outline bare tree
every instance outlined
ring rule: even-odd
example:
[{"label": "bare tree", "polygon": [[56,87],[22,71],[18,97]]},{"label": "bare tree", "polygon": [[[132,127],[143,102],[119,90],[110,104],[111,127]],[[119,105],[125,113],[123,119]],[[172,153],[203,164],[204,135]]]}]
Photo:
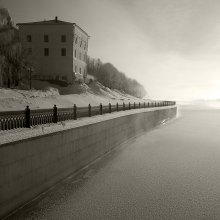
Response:
[{"label": "bare tree", "polygon": [[28,52],[24,49],[23,49],[18,36],[18,31],[13,25],[13,23],[10,16],[6,9],[0,8],[0,86],[6,86],[11,87],[11,85],[17,86],[21,80],[26,75],[25,73],[27,70],[31,65]]},{"label": "bare tree", "polygon": [[137,97],[141,98],[145,96],[146,92],[143,86],[135,80],[128,78],[125,74],[120,72],[110,63],[102,64],[103,63],[99,60],[94,59],[90,58],[88,64],[88,73],[94,76],[101,83],[105,86],[110,88],[112,89],[116,89],[120,90]]}]

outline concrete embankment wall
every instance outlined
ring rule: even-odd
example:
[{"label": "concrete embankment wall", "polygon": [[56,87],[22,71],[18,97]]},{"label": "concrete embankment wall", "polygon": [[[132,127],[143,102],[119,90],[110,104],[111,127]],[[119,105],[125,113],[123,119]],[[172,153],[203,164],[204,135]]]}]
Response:
[{"label": "concrete embankment wall", "polygon": [[171,107],[156,108],[152,110],[147,110],[142,112],[133,110],[123,116],[118,113],[112,114],[105,116],[97,116],[102,119],[96,122],[61,131],[9,143],[0,145],[0,217],[5,216],[15,209],[21,206],[77,170],[91,162],[95,159],[128,139],[133,137],[141,132],[149,130],[159,124],[162,120],[174,117],[178,108],[170,106]]}]

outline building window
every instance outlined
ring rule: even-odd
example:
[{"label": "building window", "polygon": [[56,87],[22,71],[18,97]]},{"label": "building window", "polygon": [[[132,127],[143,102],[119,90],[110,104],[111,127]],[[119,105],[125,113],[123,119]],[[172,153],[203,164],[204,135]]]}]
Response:
[{"label": "building window", "polygon": [[32,48],[28,48],[28,55],[32,55]]},{"label": "building window", "polygon": [[49,42],[49,36],[48,35],[44,35],[44,42]]},{"label": "building window", "polygon": [[61,56],[66,56],[66,48],[62,48],[61,51]]},{"label": "building window", "polygon": [[66,76],[62,76],[62,80],[67,81],[67,77]]},{"label": "building window", "polygon": [[77,35],[75,39],[75,44],[77,44],[78,40],[78,39]]},{"label": "building window", "polygon": [[77,57],[76,48],[75,50],[75,59]]},{"label": "building window", "polygon": [[44,56],[49,56],[49,48],[44,48]]},{"label": "building window", "polygon": [[66,42],[66,35],[62,35],[61,38],[61,42]]},{"label": "building window", "polygon": [[81,66],[80,68],[80,75],[81,73]]},{"label": "building window", "polygon": [[85,42],[84,49],[85,51],[86,49],[86,44]]},{"label": "building window", "polygon": [[80,51],[79,58],[81,61],[81,53]]},{"label": "building window", "polygon": [[31,35],[27,35],[27,42],[32,42],[32,36]]},{"label": "building window", "polygon": [[77,72],[77,65],[75,65],[75,72]]}]

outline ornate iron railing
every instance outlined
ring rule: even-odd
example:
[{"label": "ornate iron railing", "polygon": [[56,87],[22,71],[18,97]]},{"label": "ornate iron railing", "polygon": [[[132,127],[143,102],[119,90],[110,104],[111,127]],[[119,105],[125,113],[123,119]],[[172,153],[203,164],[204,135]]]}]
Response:
[{"label": "ornate iron railing", "polygon": [[77,120],[77,118],[87,117],[91,117],[96,115],[100,115],[113,112],[144,108],[150,108],[161,107],[165,106],[176,105],[176,102],[170,101],[159,101],[155,102],[152,102],[120,104],[113,105],[111,104],[105,106],[101,104],[98,106],[91,106],[89,103],[88,107],[78,107],[75,105],[71,108],[57,108],[55,104],[52,109],[46,109],[30,110],[28,105],[24,111],[12,111],[0,112],[0,130],[7,130],[26,127],[26,128],[30,128],[32,126],[40,125],[50,123],[56,123],[60,121],[71,120]]}]

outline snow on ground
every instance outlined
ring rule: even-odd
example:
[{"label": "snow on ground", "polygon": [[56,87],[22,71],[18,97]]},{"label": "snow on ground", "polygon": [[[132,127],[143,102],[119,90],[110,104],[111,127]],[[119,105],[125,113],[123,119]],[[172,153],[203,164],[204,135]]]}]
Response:
[{"label": "snow on ground", "polygon": [[47,87],[48,83],[42,82],[43,87],[39,90],[28,90],[8,89],[0,88],[0,111],[20,110],[24,110],[27,105],[32,109],[52,108],[56,104],[58,108],[61,107],[72,107],[75,103],[78,107],[83,106],[88,106],[88,104],[94,105],[98,105],[101,103],[106,106],[109,103],[115,104],[118,102],[119,104],[131,102],[137,102],[135,103],[147,101],[126,94],[117,90],[111,90],[105,87],[99,83],[93,84],[92,88],[85,84],[74,85],[67,87],[62,87],[62,93],[65,88],[69,92],[74,91],[75,94],[70,94],[60,95],[58,86],[55,88]]},{"label": "snow on ground", "polygon": [[127,111],[113,112],[110,115],[109,113],[101,115],[98,115],[91,117],[80,118],[76,120],[71,120],[59,122],[55,124],[54,123],[35,126],[30,128],[22,128],[10,130],[1,131],[0,134],[0,146],[11,142],[20,141],[26,139],[57,132],[83,126],[90,124],[97,123],[102,121],[109,120],[114,118],[121,117],[126,115],[130,115],[139,113],[144,112],[153,111],[156,109],[164,109],[172,107],[170,106],[166,107],[147,108],[139,109],[135,109]]}]

